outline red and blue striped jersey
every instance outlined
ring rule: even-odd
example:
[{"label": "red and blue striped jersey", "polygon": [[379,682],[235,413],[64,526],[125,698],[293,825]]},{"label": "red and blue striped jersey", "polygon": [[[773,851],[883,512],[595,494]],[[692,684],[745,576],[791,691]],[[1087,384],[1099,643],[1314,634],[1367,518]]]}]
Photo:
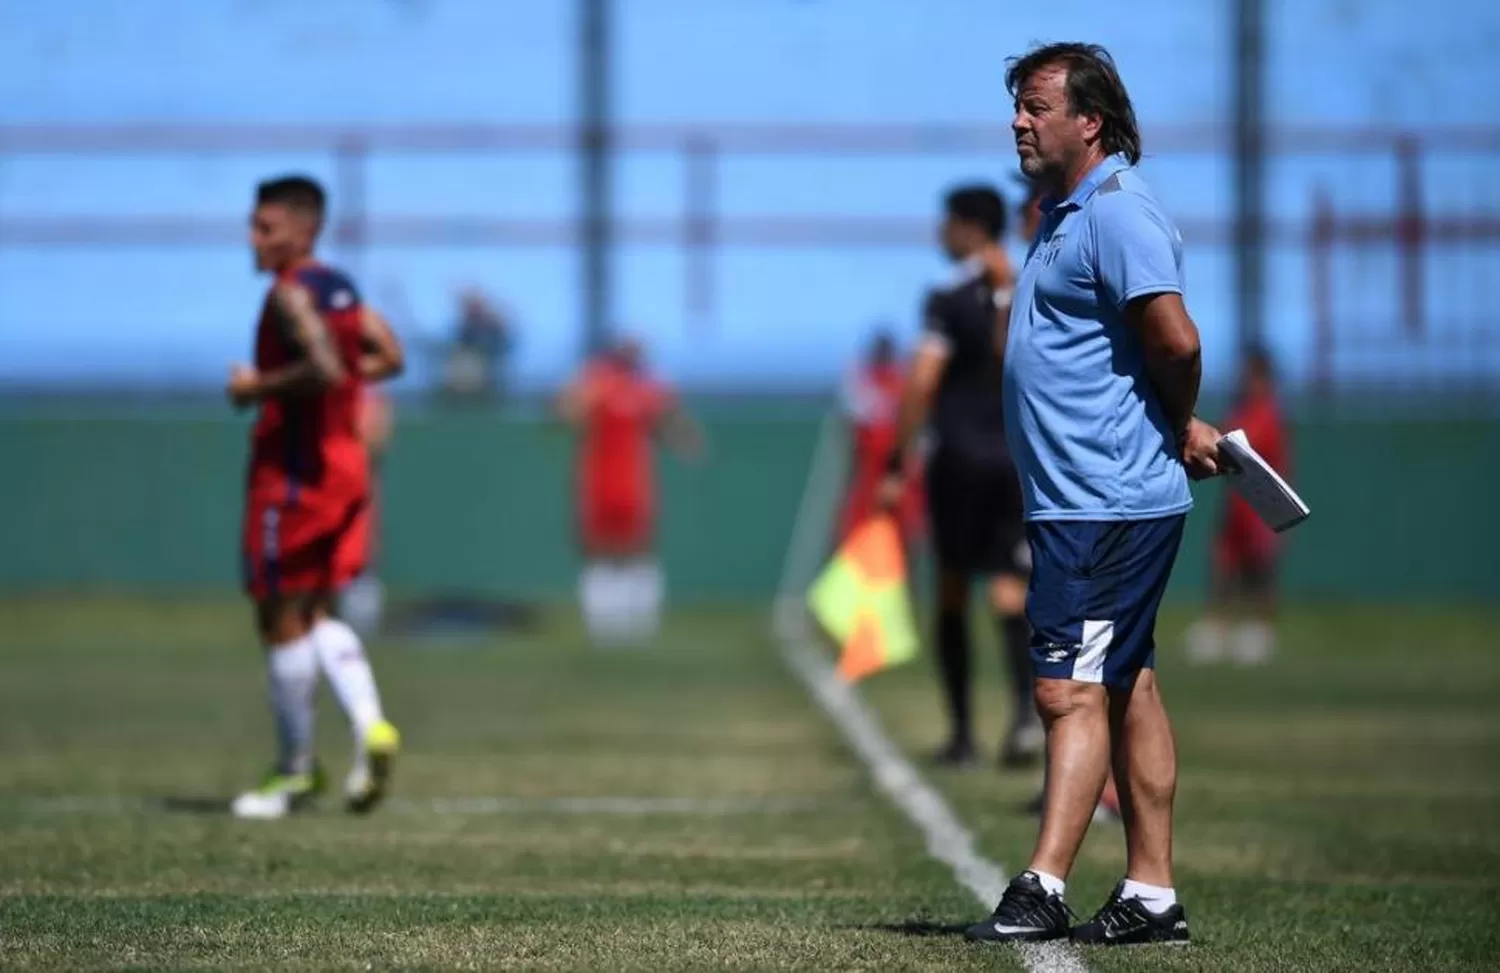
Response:
[{"label": "red and blue striped jersey", "polygon": [[305,263],[279,273],[265,300],[256,333],[255,368],[263,374],[300,361],[303,351],[287,333],[288,323],[273,308],[274,287],[291,283],[305,288],[311,296],[345,368],[345,377],[335,386],[313,394],[262,399],[252,435],[251,468],[284,475],[289,488],[322,486],[333,472],[340,484],[363,488],[368,478],[368,458],[357,428],[361,381],[357,366],[362,349],[362,301],[351,278],[337,269],[317,263]]}]

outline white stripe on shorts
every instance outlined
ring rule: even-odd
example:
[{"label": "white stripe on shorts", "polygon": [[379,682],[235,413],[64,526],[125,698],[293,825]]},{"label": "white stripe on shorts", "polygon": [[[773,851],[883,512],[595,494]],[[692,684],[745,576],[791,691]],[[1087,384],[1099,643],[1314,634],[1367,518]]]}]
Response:
[{"label": "white stripe on shorts", "polygon": [[1085,620],[1082,625],[1082,641],[1080,650],[1074,661],[1072,676],[1075,681],[1101,683],[1107,652],[1114,639],[1114,621]]}]

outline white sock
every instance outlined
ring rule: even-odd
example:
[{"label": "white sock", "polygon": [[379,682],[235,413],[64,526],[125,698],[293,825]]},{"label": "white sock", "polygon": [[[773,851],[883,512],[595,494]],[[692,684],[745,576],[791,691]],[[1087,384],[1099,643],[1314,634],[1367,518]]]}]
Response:
[{"label": "white sock", "polygon": [[369,728],[384,718],[376,682],[359,636],[346,622],[326,617],[314,626],[311,637],[316,649],[318,661],[340,705],[351,722],[357,740],[362,740]]},{"label": "white sock", "polygon": [[1065,891],[1065,881],[1061,878],[1033,868],[1028,870],[1036,877],[1043,888],[1047,893],[1061,897]]},{"label": "white sock", "polygon": [[618,642],[625,634],[628,621],[629,593],[626,589],[628,578],[623,569],[609,562],[593,562],[586,567],[580,580],[580,599],[586,627],[592,639],[601,642]]},{"label": "white sock", "polygon": [[1275,634],[1272,626],[1263,621],[1246,621],[1238,624],[1234,630],[1231,651],[1236,662],[1247,665],[1259,665],[1269,661],[1275,650]]},{"label": "white sock", "polygon": [[276,725],[279,752],[278,768],[282,773],[308,773],[313,766],[314,700],[318,672],[316,656],[310,635],[289,642],[270,647],[267,652],[269,694]]},{"label": "white sock", "polygon": [[1159,915],[1175,905],[1177,901],[1174,889],[1145,884],[1126,878],[1123,883],[1121,898],[1128,899],[1138,899],[1151,913]]},{"label": "white sock", "polygon": [[635,638],[646,639],[654,637],[659,629],[661,608],[664,597],[664,581],[659,567],[653,559],[642,558],[632,562],[626,569],[630,620],[628,629]]}]

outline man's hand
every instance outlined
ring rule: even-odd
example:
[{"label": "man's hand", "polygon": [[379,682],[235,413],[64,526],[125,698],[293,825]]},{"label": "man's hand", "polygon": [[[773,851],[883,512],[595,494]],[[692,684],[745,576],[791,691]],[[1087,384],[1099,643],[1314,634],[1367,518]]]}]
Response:
[{"label": "man's hand", "polygon": [[259,395],[260,375],[254,367],[244,364],[237,364],[231,368],[230,375],[226,388],[226,394],[235,407],[244,408],[254,403]]},{"label": "man's hand", "polygon": [[1181,457],[1190,479],[1201,480],[1218,475],[1220,471],[1218,444],[1221,434],[1214,426],[1194,417],[1180,437]]}]

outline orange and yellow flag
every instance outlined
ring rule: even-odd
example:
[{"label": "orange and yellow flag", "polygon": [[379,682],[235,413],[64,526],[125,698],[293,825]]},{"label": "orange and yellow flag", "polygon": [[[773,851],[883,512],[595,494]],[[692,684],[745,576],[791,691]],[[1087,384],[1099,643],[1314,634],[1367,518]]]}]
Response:
[{"label": "orange and yellow flag", "polygon": [[847,681],[854,681],[883,669],[909,660],[918,653],[918,641],[907,582],[905,558],[894,518],[881,514],[865,522],[851,534],[809,590],[808,603],[812,613],[842,649],[837,672]]}]

